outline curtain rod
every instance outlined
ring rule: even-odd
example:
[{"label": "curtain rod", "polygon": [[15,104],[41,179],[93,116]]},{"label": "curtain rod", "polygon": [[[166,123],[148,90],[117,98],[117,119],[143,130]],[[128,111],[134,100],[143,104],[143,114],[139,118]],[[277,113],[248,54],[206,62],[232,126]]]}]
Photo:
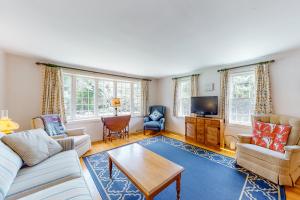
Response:
[{"label": "curtain rod", "polygon": [[189,77],[195,75],[201,75],[199,74],[191,74],[193,75],[188,75],[177,77],[172,78],[173,80],[176,79],[184,78]]},{"label": "curtain rod", "polygon": [[266,61],[254,63],[250,64],[244,65],[239,66],[230,68],[226,68],[218,70],[218,72],[224,71],[232,69],[243,68],[241,67],[246,67],[254,65],[262,64],[271,63],[275,62],[275,60],[268,60],[270,61]]},{"label": "curtain rod", "polygon": [[93,71],[92,70],[88,70],[76,68],[63,66],[58,65],[49,63],[36,62],[37,65],[44,65],[50,67],[56,67],[66,69],[76,70],[81,71],[93,73],[98,73],[100,74],[112,76],[126,78],[135,79],[147,81],[152,81],[151,79],[137,78],[129,76],[121,75],[117,75],[109,73]]}]

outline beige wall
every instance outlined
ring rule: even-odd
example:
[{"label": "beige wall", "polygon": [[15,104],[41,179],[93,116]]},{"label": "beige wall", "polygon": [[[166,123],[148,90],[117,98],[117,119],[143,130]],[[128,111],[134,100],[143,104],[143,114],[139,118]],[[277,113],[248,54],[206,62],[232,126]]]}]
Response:
[{"label": "beige wall", "polygon": [[40,114],[42,85],[41,68],[35,64],[36,60],[33,58],[18,56],[10,54],[7,54],[7,88],[7,98],[6,98],[9,115],[13,120],[20,124],[20,130],[25,130],[31,128],[30,119]]},{"label": "beige wall", "polygon": [[[158,102],[163,105],[167,106],[166,128],[167,130],[178,133],[183,134],[184,134],[185,129],[184,124],[184,117],[175,117],[172,115],[173,111],[173,82],[171,77],[167,77],[165,78],[159,79],[158,83],[159,87],[158,96]],[[219,85],[220,80],[219,73],[217,73],[218,68],[214,67],[210,68],[208,68],[194,72],[200,74],[199,79],[199,95],[202,96],[217,96],[219,95],[220,87],[220,83]],[[205,85],[208,84],[214,84],[215,89],[212,91],[206,91],[205,89]]]},{"label": "beige wall", "polygon": [[[299,104],[300,100],[300,50],[295,50],[287,52],[269,56],[261,59],[265,60],[274,59],[277,61],[271,65],[270,71],[272,88],[272,96],[274,104],[274,113],[300,117],[300,108]],[[173,85],[171,77],[167,77],[165,78],[159,79],[158,86],[159,84],[158,102],[167,106],[167,110],[166,129],[177,133],[184,134],[184,118],[172,116],[173,92]],[[209,68],[203,69],[196,72],[201,74],[199,84],[200,92],[199,90],[200,96],[210,95],[211,96],[215,95],[219,96],[220,92],[220,77],[217,71],[220,67],[211,67]],[[227,135],[235,135],[239,133],[250,133],[252,128],[237,126],[227,126],[225,133]],[[215,90],[211,92],[205,91],[205,85],[208,83],[215,83]],[[226,136],[227,143],[233,139],[229,136]],[[257,61],[255,60],[248,62],[251,63]]]},{"label": "beige wall", "polygon": [[[16,55],[11,54],[7,54],[6,58],[7,74],[7,94],[6,98],[7,104],[7,108],[9,111],[9,115],[12,119],[20,124],[20,130],[25,130],[31,128],[30,120],[35,117],[41,114],[42,80],[42,67],[38,66],[35,63],[39,60],[35,58]],[[102,124],[99,118],[95,120],[86,120],[79,122],[74,122],[67,124],[67,128],[80,127],[86,127],[87,133],[91,135],[93,141],[102,139]],[[136,118],[132,118],[130,125],[130,132],[141,131],[143,126],[143,118],[139,117],[134,117]],[[150,105],[156,104],[157,80],[150,81],[149,91],[150,95],[149,101]]]},{"label": "beige wall", "polygon": [[3,52],[0,48],[0,110],[6,109],[6,97],[5,99],[6,93],[6,68],[5,64],[6,58],[4,51]]},{"label": "beige wall", "polygon": [[[11,54],[5,54],[0,51],[0,109],[9,109],[9,116],[19,123],[21,126],[20,130],[30,129],[30,119],[41,114],[42,70],[42,69],[34,63],[39,59]],[[291,115],[300,117],[300,80],[299,76],[300,72],[300,50],[297,50],[274,55],[264,59],[269,59],[273,58],[277,61],[271,67],[272,94],[274,103],[274,113]],[[150,84],[150,105],[157,104],[167,105],[166,129],[179,133],[184,134],[184,118],[172,117],[173,89],[171,76],[157,80],[153,80]],[[210,67],[196,72],[201,74],[199,83],[200,95],[219,95],[220,92],[218,67]],[[89,120],[68,124],[67,127],[86,127],[88,133],[92,136],[93,140],[98,140],[102,138],[102,125],[99,119],[97,120]],[[133,132],[142,130],[143,118],[132,118],[129,129]],[[241,127],[228,127],[225,134],[233,134],[251,131]],[[207,92],[205,89],[205,85],[209,83],[214,83],[215,87],[215,91]]]}]

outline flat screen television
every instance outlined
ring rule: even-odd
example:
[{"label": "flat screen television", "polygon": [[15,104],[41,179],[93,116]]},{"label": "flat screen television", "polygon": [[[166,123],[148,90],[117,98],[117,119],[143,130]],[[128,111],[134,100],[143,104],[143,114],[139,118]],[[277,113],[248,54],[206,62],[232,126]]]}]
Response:
[{"label": "flat screen television", "polygon": [[192,97],[191,100],[191,113],[194,113],[198,115],[198,116],[217,115],[218,115],[218,97],[216,96],[200,96],[198,97]]}]

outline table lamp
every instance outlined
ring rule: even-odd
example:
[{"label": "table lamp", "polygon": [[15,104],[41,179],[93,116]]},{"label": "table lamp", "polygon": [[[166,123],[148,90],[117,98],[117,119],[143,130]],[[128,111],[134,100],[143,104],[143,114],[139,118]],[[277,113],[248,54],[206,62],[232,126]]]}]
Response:
[{"label": "table lamp", "polygon": [[117,111],[118,107],[122,106],[121,105],[121,103],[120,98],[113,98],[111,102],[111,106],[115,108],[115,116],[117,116]]},{"label": "table lamp", "polygon": [[6,110],[1,110],[0,125],[0,132],[2,132],[6,134],[7,134],[11,133],[19,128],[19,125],[15,122],[14,122],[10,119],[8,117],[8,111]]}]

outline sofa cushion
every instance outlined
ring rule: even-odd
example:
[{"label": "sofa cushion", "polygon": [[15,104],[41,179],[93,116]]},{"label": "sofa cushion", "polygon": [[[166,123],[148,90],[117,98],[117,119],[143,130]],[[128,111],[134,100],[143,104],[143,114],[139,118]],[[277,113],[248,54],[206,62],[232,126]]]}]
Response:
[{"label": "sofa cushion", "polygon": [[3,137],[2,139],[4,143],[5,143],[17,153],[20,155],[23,160],[28,166],[32,166],[37,164],[51,156],[56,154],[63,150],[59,143],[47,135],[45,131],[41,129],[34,129],[32,130],[24,131],[16,133],[11,134]]},{"label": "sofa cushion", "polygon": [[276,125],[274,132],[275,136],[274,137],[273,143],[271,145],[270,149],[276,151],[284,153],[285,152],[284,147],[285,146],[286,146],[291,129],[291,127],[287,125]]},{"label": "sofa cushion", "polygon": [[54,186],[38,192],[24,197],[19,200],[71,200],[69,199],[76,200],[92,200],[92,198],[85,181],[83,178],[76,178],[78,179],[71,180]]},{"label": "sofa cushion", "polygon": [[253,144],[266,148],[270,148],[275,136],[274,129],[275,131],[276,124],[267,123],[258,121],[255,121],[254,123],[253,132],[253,136],[251,140],[251,144]]},{"label": "sofa cushion", "polygon": [[153,121],[157,121],[162,117],[164,116],[157,110],[154,110],[149,116]]},{"label": "sofa cushion", "polygon": [[298,118],[282,115],[276,115],[273,114],[269,115],[254,115],[253,117],[253,121],[261,121],[269,123],[284,125],[288,125],[292,127],[288,140],[287,145],[295,145],[299,144],[300,146],[300,118]]},{"label": "sofa cushion", "polygon": [[55,155],[42,162],[39,164],[32,167],[27,167],[20,169],[8,193],[8,199],[14,199],[19,198],[24,196],[41,190],[65,181],[80,177],[82,176],[81,166],[79,161],[78,156],[75,150],[65,151]]},{"label": "sofa cushion", "polygon": [[63,124],[59,115],[55,114],[51,114],[49,115],[42,115],[41,118],[43,120],[44,124],[45,130],[49,135],[49,136],[66,135],[65,128]]},{"label": "sofa cushion", "polygon": [[7,193],[17,174],[23,163],[20,157],[1,141],[2,134],[0,137],[0,199],[4,199]]},{"label": "sofa cushion", "polygon": [[276,165],[282,167],[288,167],[289,165],[289,161],[285,159],[284,154],[280,152],[275,151],[262,147],[252,144],[237,143],[237,148],[239,153],[244,153],[261,160],[263,160],[273,165]]},{"label": "sofa cushion", "polygon": [[148,128],[160,128],[160,125],[159,121],[150,121],[145,123],[144,122],[144,126]]}]

